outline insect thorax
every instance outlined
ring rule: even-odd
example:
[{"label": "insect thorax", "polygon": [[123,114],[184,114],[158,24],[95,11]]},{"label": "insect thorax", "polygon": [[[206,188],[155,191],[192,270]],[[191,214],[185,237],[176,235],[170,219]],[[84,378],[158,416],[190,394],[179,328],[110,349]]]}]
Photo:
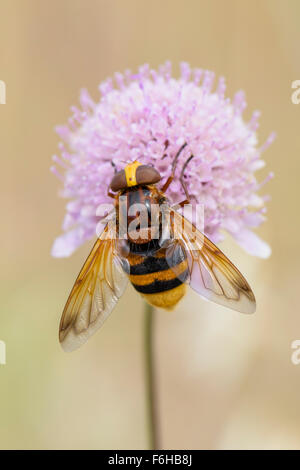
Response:
[{"label": "insect thorax", "polygon": [[133,253],[137,253],[141,255],[148,255],[157,251],[161,248],[162,224],[160,208],[166,200],[165,196],[154,185],[136,186],[132,188],[127,188],[120,193],[116,204],[117,224],[120,233],[125,234],[129,251]]}]

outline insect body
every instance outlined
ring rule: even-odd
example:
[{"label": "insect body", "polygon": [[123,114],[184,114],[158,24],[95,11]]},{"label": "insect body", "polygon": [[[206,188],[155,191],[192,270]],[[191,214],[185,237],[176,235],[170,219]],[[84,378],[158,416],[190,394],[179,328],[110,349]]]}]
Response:
[{"label": "insect body", "polygon": [[[115,174],[110,185],[109,195],[115,199],[115,221],[108,220],[103,232],[97,240],[76,281],[67,301],[60,323],[60,341],[67,352],[76,349],[101,327],[123,293],[129,279],[135,289],[152,305],[166,309],[172,309],[185,294],[187,284],[205,298],[233,309],[246,313],[255,312],[255,297],[248,283],[237,269],[221,251],[191,223],[169,205],[164,193],[173,180],[178,157],[185,144],[175,156],[171,175],[160,190],[157,186],[160,180],[159,172],[153,167],[134,162]],[[181,205],[189,201],[189,197],[182,174],[190,158],[183,167],[180,178],[187,198]],[[120,237],[121,231],[126,237]]]},{"label": "insect body", "polygon": [[186,291],[186,285],[184,282],[188,277],[188,264],[185,252],[179,244],[176,252],[176,256],[171,260],[167,258],[167,249],[163,248],[159,250],[155,254],[148,256],[129,255],[128,260],[130,265],[129,278],[133,286],[145,299],[149,303],[155,306],[167,309],[172,309],[184,295]]},{"label": "insect body", "polygon": [[[127,226],[126,224],[128,239],[127,244],[126,263],[123,263],[123,269],[129,275],[129,279],[136,290],[151,304],[160,307],[169,309],[176,305],[185,292],[185,286],[184,282],[188,275],[188,265],[184,249],[178,243],[172,251],[172,257],[169,256],[171,249],[163,247],[162,236],[162,221],[158,220],[156,233],[157,237],[152,236],[151,229],[155,228],[155,222],[151,220],[153,213],[152,209],[154,205],[159,209],[161,205],[165,203],[166,199],[162,192],[158,191],[156,187],[152,185],[137,185],[133,187],[126,187],[123,194],[125,198],[125,205],[127,220]],[[138,207],[139,205],[145,208],[147,218],[144,233],[138,224],[134,224],[135,232],[137,236],[133,239],[130,228],[130,223],[137,219],[134,207]],[[151,170],[156,175],[156,170],[146,168],[149,173],[148,179],[151,177]],[[117,214],[122,214],[117,201]],[[117,225],[121,222],[117,218]],[[180,279],[176,274],[181,274]],[[125,242],[123,242],[123,250]]]}]

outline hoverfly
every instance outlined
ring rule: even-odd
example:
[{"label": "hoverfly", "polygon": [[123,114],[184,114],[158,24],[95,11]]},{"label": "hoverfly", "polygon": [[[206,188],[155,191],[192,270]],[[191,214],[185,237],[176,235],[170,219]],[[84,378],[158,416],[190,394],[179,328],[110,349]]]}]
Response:
[{"label": "hoverfly", "polygon": [[[187,284],[204,298],[243,313],[253,313],[256,307],[255,298],[250,286],[240,272],[222,252],[201,232],[175,209],[170,206],[164,193],[173,181],[178,158],[186,143],[179,150],[174,158],[170,176],[160,190],[157,185],[162,177],[154,167],[142,164],[137,161],[129,164],[121,171],[115,171],[107,194],[115,199],[115,222],[108,220],[101,234],[95,243],[75,282],[64,309],[60,323],[59,338],[64,350],[71,351],[79,347],[100,328],[115,306],[124,291],[129,280],[135,289],[153,306],[171,310],[185,294]],[[153,205],[167,206],[170,215],[169,224],[169,235],[165,240],[161,218],[158,219],[158,230],[157,237],[153,238],[153,233],[150,228],[144,230],[139,238],[133,238],[129,229],[125,240],[120,240],[113,229],[120,224],[119,202],[122,195],[126,202],[125,207],[128,215],[133,204],[137,203],[145,207],[149,216]],[[184,171],[192,156],[183,164],[180,179],[186,198],[179,206],[183,207],[190,199],[184,177]],[[131,214],[127,219],[135,221]]]}]

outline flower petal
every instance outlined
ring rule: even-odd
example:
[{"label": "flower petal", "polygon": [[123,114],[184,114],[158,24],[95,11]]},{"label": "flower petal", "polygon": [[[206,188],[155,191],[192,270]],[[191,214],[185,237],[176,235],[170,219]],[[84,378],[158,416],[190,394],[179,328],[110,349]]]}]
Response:
[{"label": "flower petal", "polygon": [[77,228],[70,231],[56,238],[52,246],[51,255],[58,258],[64,257],[68,257],[82,244],[84,240],[82,236],[82,228]]},{"label": "flower petal", "polygon": [[268,258],[271,254],[271,249],[269,245],[264,241],[259,238],[256,234],[251,231],[246,229],[243,229],[236,233],[231,233],[231,234],[238,244],[248,253],[254,256],[264,258]]},{"label": "flower petal", "polygon": [[[214,74],[208,71],[192,70],[188,64],[183,64],[181,79],[171,77],[170,63],[155,71],[146,66],[140,68],[138,74],[133,74],[129,71],[116,75],[117,89],[113,85],[113,81],[109,79],[99,87],[102,95],[99,101],[94,103],[86,92],[82,92],[80,99],[81,108],[72,107],[73,116],[69,120],[69,124],[58,129],[60,137],[64,140],[59,144],[60,156],[54,158],[55,164],[61,166],[60,170],[53,170],[63,182],[62,196],[69,199],[63,228],[64,234],[55,241],[52,251],[53,256],[68,256],[85,241],[94,236],[97,223],[96,215],[98,206],[109,202],[107,190],[115,171],[119,171],[128,163],[137,160],[146,165],[154,165],[160,173],[162,182],[167,180],[179,149],[186,144],[178,156],[174,178],[166,193],[171,204],[182,201],[186,196],[182,181],[195,204],[204,204],[205,211],[204,232],[215,240],[220,240],[222,230],[228,231],[248,253],[267,258],[270,253],[269,247],[248,229],[263,223],[266,196],[260,196],[256,193],[264,183],[270,179],[270,174],[261,184],[257,181],[255,172],[263,166],[261,155],[267,145],[259,146],[256,132],[258,113],[254,114],[249,124],[244,118],[243,113],[246,103],[243,92],[238,93],[232,101],[224,96],[225,88],[222,78],[215,92],[213,86]],[[273,137],[269,137],[266,144],[271,143]],[[253,207],[258,209],[253,215]]]}]

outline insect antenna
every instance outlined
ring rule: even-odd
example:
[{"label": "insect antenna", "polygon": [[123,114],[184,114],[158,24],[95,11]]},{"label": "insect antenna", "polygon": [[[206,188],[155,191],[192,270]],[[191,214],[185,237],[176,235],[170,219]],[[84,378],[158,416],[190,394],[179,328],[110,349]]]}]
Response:
[{"label": "insect antenna", "polygon": [[112,161],[111,160],[111,164],[114,169],[114,173],[116,174],[118,170],[117,171],[117,167],[116,164]]}]

